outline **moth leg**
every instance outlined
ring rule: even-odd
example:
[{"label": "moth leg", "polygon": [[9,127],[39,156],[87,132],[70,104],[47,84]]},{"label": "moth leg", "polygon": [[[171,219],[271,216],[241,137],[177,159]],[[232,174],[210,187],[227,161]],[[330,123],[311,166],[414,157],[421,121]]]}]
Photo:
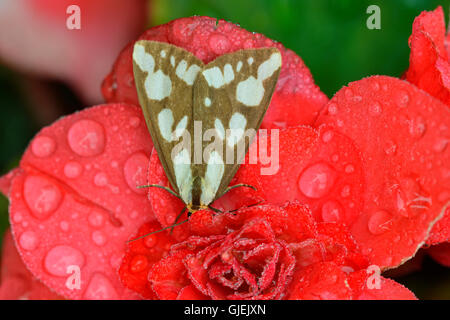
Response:
[{"label": "moth leg", "polygon": [[[256,206],[264,202],[264,200],[263,202],[262,200],[258,202],[247,206],[245,206],[245,208],[249,208],[255,206]],[[230,214],[236,215],[236,213],[235,212],[243,208],[237,208],[239,209],[230,210],[232,211],[227,211],[227,213],[232,213]]]},{"label": "moth leg", "polygon": [[215,212],[216,213],[223,213],[225,212],[221,210],[211,206],[212,205],[208,205],[208,208]]},{"label": "moth leg", "polygon": [[224,192],[218,197],[216,198],[220,198],[221,197],[230,191],[236,188],[243,187],[245,187],[253,189],[254,191],[258,191],[256,190],[258,189],[253,186],[246,184],[239,184],[226,188]]},{"label": "moth leg", "polygon": [[173,228],[189,221],[188,220],[187,218],[186,220],[184,220],[179,223],[174,224],[172,225],[158,230],[147,234],[131,240],[127,241],[127,243],[136,241],[146,237],[150,235],[158,233],[168,229]]},{"label": "moth leg", "polygon": [[[174,224],[176,224],[182,215],[183,215],[187,208],[185,205],[182,210],[177,216],[174,222]],[[171,235],[174,229],[173,226],[171,230],[170,229],[170,233]]]},{"label": "moth leg", "polygon": [[183,201],[180,196],[173,191],[169,188],[164,186],[152,184],[152,185],[137,186],[138,189],[153,187],[159,188],[164,190],[168,192],[179,199]]}]

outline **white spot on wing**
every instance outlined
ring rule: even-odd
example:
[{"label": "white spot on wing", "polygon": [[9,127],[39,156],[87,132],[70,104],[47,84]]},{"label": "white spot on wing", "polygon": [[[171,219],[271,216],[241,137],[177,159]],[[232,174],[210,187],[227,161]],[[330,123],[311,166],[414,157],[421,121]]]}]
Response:
[{"label": "white spot on wing", "polygon": [[175,60],[174,56],[171,56],[170,58],[170,62],[173,68],[174,66],[175,68]]},{"label": "white spot on wing", "polygon": [[229,147],[232,147],[237,144],[242,137],[244,133],[246,127],[247,121],[246,119],[241,113],[235,112],[232,116],[229,123],[229,134],[227,138],[227,143]]},{"label": "white spot on wing", "polygon": [[160,132],[163,138],[168,142],[172,142],[179,139],[183,134],[186,129],[188,120],[188,116],[185,116],[180,120],[175,129],[172,133],[172,128],[174,121],[173,114],[171,110],[165,107],[158,115],[158,124]]},{"label": "white spot on wing", "polygon": [[186,204],[192,202],[192,182],[193,184],[191,165],[190,155],[188,151],[184,148],[173,158],[174,171],[177,185],[180,193],[180,196]]},{"label": "white spot on wing", "polygon": [[158,124],[160,132],[162,136],[166,141],[171,142],[172,140],[172,128],[174,121],[173,114],[171,110],[167,108],[164,108],[158,115]]},{"label": "white spot on wing", "polygon": [[161,57],[164,58],[166,57],[166,53],[163,49],[160,53]]},{"label": "white spot on wing", "polygon": [[230,83],[234,78],[234,73],[232,68],[230,64],[226,64],[224,68],[224,73],[222,73],[221,69],[217,66],[204,70],[202,73],[206,80],[209,86],[217,89],[225,85]]},{"label": "white spot on wing", "polygon": [[142,71],[147,72],[147,76],[144,83],[144,87],[147,95],[149,99],[156,100],[161,100],[171,95],[172,83],[169,76],[160,70],[154,72],[155,66],[155,61],[152,55],[145,51],[145,47],[137,43],[134,48],[133,54],[133,58],[136,63]]},{"label": "white spot on wing", "polygon": [[243,64],[242,61],[239,61],[237,64],[236,70],[239,72],[241,69]]},{"label": "white spot on wing", "polygon": [[211,105],[211,101],[209,97],[205,97],[204,102],[205,106],[208,107]]},{"label": "white spot on wing", "polygon": [[216,151],[212,151],[210,155],[208,160],[207,165],[205,176],[201,186],[202,193],[201,194],[200,200],[202,204],[207,205],[211,203],[214,199],[220,185],[224,172],[224,163],[222,158],[220,154]]},{"label": "white spot on wing", "polygon": [[[265,90],[262,82],[274,74],[273,73],[281,67],[281,55],[278,53],[273,53],[270,58],[262,63],[258,68],[257,75],[257,79],[251,76],[245,80],[241,81],[237,86],[236,91],[236,99],[240,102],[249,107],[258,106],[261,102],[264,96]],[[253,58],[250,57],[249,60]]]},{"label": "white spot on wing", "polygon": [[181,60],[178,64],[176,70],[176,75],[181,79],[188,84],[192,86],[196,78],[198,73],[201,69],[198,65],[194,64],[192,64],[188,69],[188,65],[185,60]]},{"label": "white spot on wing", "polygon": [[249,65],[252,65],[254,61],[253,57],[249,57],[247,61]]}]

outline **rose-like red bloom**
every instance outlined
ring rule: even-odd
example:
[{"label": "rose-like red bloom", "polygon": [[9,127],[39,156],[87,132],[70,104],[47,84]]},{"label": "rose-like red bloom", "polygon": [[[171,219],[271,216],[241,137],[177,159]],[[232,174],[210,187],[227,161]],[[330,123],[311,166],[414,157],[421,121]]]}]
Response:
[{"label": "rose-like red bloom", "polygon": [[[64,118],[39,132],[30,145],[15,173],[0,180],[0,188],[9,190],[11,226],[17,248],[25,264],[32,274],[60,295],[74,299],[130,299],[138,297],[168,299],[244,298],[253,299],[399,299],[414,298],[412,293],[395,282],[373,274],[373,267],[383,270],[396,267],[412,257],[428,237],[430,229],[442,215],[448,203],[450,150],[446,147],[429,152],[436,143],[449,138],[450,118],[448,107],[408,82],[389,77],[375,76],[352,83],[338,92],[322,111],[313,127],[302,125],[304,118],[292,117],[283,126],[292,127],[279,131],[279,169],[268,176],[260,174],[265,163],[243,164],[231,183],[247,183],[257,187],[257,191],[242,188],[234,190],[214,203],[215,208],[240,209],[233,214],[214,214],[209,211],[197,211],[184,225],[126,244],[128,240],[171,225],[183,205],[178,199],[158,188],[136,189],[147,182],[169,185],[155,151],[139,107],[120,103],[94,107]],[[315,119],[314,113],[322,107],[320,96],[306,97],[302,94],[303,64],[294,54],[260,35],[254,35],[231,24],[194,16],[146,31],[145,38],[171,42],[190,50],[206,61],[240,48],[276,45],[283,53],[284,69],[271,106],[272,114],[284,114],[291,106],[276,99],[281,96],[295,104],[303,98],[314,102],[309,119]],[[105,82],[106,96],[112,99],[133,98],[134,91],[128,47],[117,62],[113,72]],[[80,290],[73,290],[66,286],[67,268],[70,264],[79,266],[83,279]],[[280,127],[277,117],[266,116],[266,128]],[[266,203],[253,206],[262,199]]]},{"label": "rose-like red bloom", "polygon": [[[212,211],[198,211],[192,215],[189,225],[191,235],[185,240],[171,246],[166,256],[157,262],[148,263],[153,257],[152,250],[153,246],[145,246],[145,239],[138,240],[130,245],[119,273],[123,280],[137,290],[137,278],[145,279],[147,285],[138,289],[145,298],[176,299],[352,299],[360,299],[366,290],[368,260],[362,255],[354,241],[344,226],[334,223],[316,223],[307,207],[298,203],[292,203],[282,207],[269,205],[245,208],[234,214],[215,215]],[[415,298],[399,284],[393,284],[389,287],[394,293],[391,297]],[[136,236],[144,235],[153,229],[148,225],[144,225]],[[151,243],[167,236],[164,234],[153,234]],[[374,289],[376,295],[380,289]]]}]

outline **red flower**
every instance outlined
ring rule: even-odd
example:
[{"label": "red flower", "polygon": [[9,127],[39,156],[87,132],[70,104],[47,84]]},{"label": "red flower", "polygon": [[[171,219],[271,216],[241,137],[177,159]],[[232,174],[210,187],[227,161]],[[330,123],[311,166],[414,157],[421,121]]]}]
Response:
[{"label": "red flower", "polygon": [[[145,27],[147,16],[147,0],[133,0],[129,1],[115,0],[99,0],[95,1],[85,0],[14,0],[0,7],[0,56],[3,61],[23,71],[57,79],[68,83],[81,95],[84,100],[94,104],[102,100],[99,87],[103,78],[113,62],[118,51],[131,39],[137,36]],[[81,26],[80,30],[69,30],[66,26],[66,22],[71,15],[66,11],[70,5],[79,5]]]},{"label": "red flower", "polygon": [[407,80],[422,89],[426,91],[446,104],[450,106],[450,79],[449,75],[450,69],[449,59],[450,51],[449,44],[450,38],[446,33],[443,8],[439,6],[438,8],[431,12],[424,11],[414,20],[412,34],[409,40],[410,48],[411,46],[410,63],[409,68],[405,75]]},{"label": "red flower", "polygon": [[[212,215],[209,211],[196,212],[185,225],[125,245],[126,241],[172,224],[182,205],[178,199],[157,188],[146,190],[135,188],[148,182],[169,185],[152,144],[139,107],[120,103],[93,107],[62,119],[40,132],[31,143],[14,174],[0,181],[0,188],[9,189],[11,226],[17,248],[25,264],[32,274],[60,295],[73,299],[130,299],[139,297],[167,299],[238,298],[261,299],[315,299],[414,298],[413,294],[400,285],[373,272],[394,268],[411,258],[427,239],[430,230],[448,205],[450,151],[447,147],[434,149],[435,144],[449,138],[450,116],[448,107],[408,82],[384,76],[369,77],[341,89],[323,109],[324,100],[300,59],[291,52],[260,35],[254,35],[231,24],[203,17],[193,17],[174,21],[146,32],[142,38],[171,42],[190,50],[207,62],[221,54],[242,48],[275,45],[282,51],[284,64],[269,114],[264,120],[266,128],[289,126],[279,132],[279,169],[271,175],[262,175],[263,162],[242,165],[231,184],[247,183],[257,187],[257,191],[236,188],[213,205],[222,209],[241,209],[233,214]],[[112,73],[105,82],[103,92],[107,98],[136,102],[128,48],[121,55]],[[68,266],[80,267],[82,279],[80,288],[75,290],[66,285]],[[315,127],[297,125],[314,122]],[[250,206],[263,199],[264,205]],[[307,109],[298,101],[308,101]]]}]

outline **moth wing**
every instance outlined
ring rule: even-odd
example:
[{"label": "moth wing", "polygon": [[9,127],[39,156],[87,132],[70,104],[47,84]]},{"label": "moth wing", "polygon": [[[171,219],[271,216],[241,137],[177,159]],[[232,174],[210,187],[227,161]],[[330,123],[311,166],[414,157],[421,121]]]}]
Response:
[{"label": "moth wing", "polygon": [[191,53],[183,49],[166,43],[142,40],[135,43],[133,54],[133,67],[136,86],[139,99],[149,131],[161,162],[171,185],[187,204],[189,203],[192,191],[191,144],[180,144],[183,140],[183,135],[191,132],[193,125],[193,86],[199,73],[205,65]]},{"label": "moth wing", "polygon": [[[221,195],[228,186],[248,150],[251,141],[259,127],[270,103],[278,78],[281,68],[282,60],[280,52],[275,48],[264,48],[260,49],[242,50],[221,56],[205,66],[199,75],[194,86],[194,102],[193,117],[196,122],[201,120],[206,139],[213,134],[215,138],[203,142],[204,158],[210,158],[206,165],[194,165],[195,174],[202,177],[201,198],[201,203],[208,204]],[[218,142],[223,141],[222,152],[218,152],[219,144],[213,146],[213,140]],[[210,135],[205,131],[211,129]]]}]

